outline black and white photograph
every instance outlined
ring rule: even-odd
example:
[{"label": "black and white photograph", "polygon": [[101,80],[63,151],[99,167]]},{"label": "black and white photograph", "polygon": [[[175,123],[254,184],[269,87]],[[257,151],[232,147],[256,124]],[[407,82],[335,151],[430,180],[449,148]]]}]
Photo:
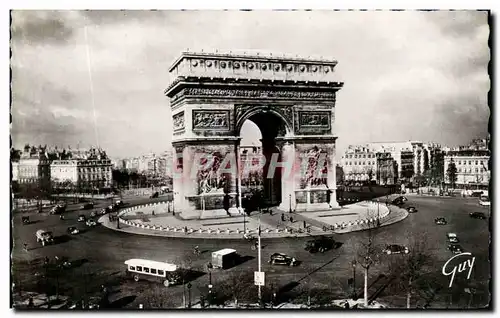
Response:
[{"label": "black and white photograph", "polygon": [[493,297],[492,149],[491,62],[492,11],[486,10],[171,10],[39,10],[15,9],[10,11],[10,260],[10,307],[17,311],[179,310],[185,312],[209,310],[268,311],[297,310],[364,311],[492,310]]}]

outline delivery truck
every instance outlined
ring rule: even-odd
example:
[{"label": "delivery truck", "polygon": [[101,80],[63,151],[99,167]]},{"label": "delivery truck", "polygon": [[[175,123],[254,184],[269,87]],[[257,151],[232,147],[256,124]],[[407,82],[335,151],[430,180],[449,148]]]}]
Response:
[{"label": "delivery truck", "polygon": [[236,250],[227,248],[212,253],[212,264],[213,268],[217,268],[224,269],[229,268],[235,265],[238,258],[238,256],[236,252]]}]

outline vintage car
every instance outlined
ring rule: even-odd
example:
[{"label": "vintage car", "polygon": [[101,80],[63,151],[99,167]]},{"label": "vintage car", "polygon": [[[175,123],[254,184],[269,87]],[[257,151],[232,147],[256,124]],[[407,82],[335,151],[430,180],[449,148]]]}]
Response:
[{"label": "vintage car", "polygon": [[401,253],[408,254],[409,252],[409,248],[401,245],[391,244],[392,245],[387,245],[382,252],[388,255],[395,254],[403,254]]},{"label": "vintage car", "polygon": [[22,219],[22,223],[25,224],[29,224],[31,223],[29,217],[30,216],[23,216]]},{"label": "vintage car", "polygon": [[450,243],[459,243],[459,241],[458,237],[456,233],[447,233],[447,238]]},{"label": "vintage car", "polygon": [[88,203],[86,203],[81,206],[81,209],[84,210],[92,209],[94,207],[94,203],[90,202]]},{"label": "vintage car", "polygon": [[438,217],[434,219],[435,224],[440,225],[446,225],[447,223],[446,219],[443,217]]},{"label": "vintage car", "polygon": [[68,227],[67,229],[67,233],[73,235],[79,234],[81,232],[75,227]]},{"label": "vintage car", "polygon": [[81,214],[83,215],[79,215],[77,219],[78,222],[85,222],[86,220],[86,219],[85,215]]},{"label": "vintage car", "polygon": [[480,212],[472,212],[470,214],[469,212],[469,216],[472,218],[479,219],[486,219],[487,217],[484,213]]},{"label": "vintage car", "polygon": [[407,207],[407,211],[410,213],[414,213],[418,211],[415,207],[411,206],[409,207]]},{"label": "vintage car", "polygon": [[297,264],[297,260],[293,257],[291,257],[285,254],[281,253],[274,253],[270,256],[269,263],[274,265],[275,264],[291,266],[296,266]]},{"label": "vintage car", "polygon": [[448,250],[452,252],[454,254],[459,254],[463,252],[463,248],[460,245],[456,244],[452,244],[448,245]]},{"label": "vintage car", "polygon": [[336,243],[334,239],[327,237],[321,237],[319,238],[315,238],[317,239],[307,241],[305,245],[305,250],[311,253],[315,253],[318,252],[322,253],[326,251],[334,248]]},{"label": "vintage car", "polygon": [[92,219],[88,219],[86,222],[86,225],[90,227],[93,227],[97,225],[96,221]]}]

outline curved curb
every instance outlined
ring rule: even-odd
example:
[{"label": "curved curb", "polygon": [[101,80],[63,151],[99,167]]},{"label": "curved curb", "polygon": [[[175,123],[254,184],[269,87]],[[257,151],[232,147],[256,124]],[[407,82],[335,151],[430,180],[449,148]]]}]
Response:
[{"label": "curved curb", "polygon": [[[134,234],[167,237],[209,239],[241,239],[244,233],[240,228],[235,230],[215,228],[204,229],[198,228],[167,226],[165,227],[152,224],[146,224],[122,219],[121,217],[127,213],[137,210],[153,207],[161,208],[161,206],[166,206],[172,202],[168,201],[139,205],[123,209],[118,214],[119,223],[128,227],[122,228],[117,228],[114,221],[110,222],[106,214],[99,218],[98,222],[109,229]],[[278,228],[266,228],[261,230],[261,238],[265,239],[280,238],[289,238],[304,237],[323,236],[331,234],[341,234],[359,231],[366,230],[368,226],[377,222],[376,217],[347,223],[335,224],[326,229],[325,228],[306,232],[289,228],[282,229]],[[384,206],[387,210],[380,218],[381,222],[380,226],[386,226],[400,221],[408,216],[408,212],[403,209],[406,214],[401,218],[397,216],[391,220],[387,217],[393,213],[389,207]],[[246,234],[257,234],[258,229],[246,230]],[[332,232],[327,233],[328,229]]]}]

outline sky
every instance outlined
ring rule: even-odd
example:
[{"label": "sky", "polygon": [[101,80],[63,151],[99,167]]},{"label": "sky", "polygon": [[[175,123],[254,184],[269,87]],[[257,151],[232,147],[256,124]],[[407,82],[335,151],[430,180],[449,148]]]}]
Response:
[{"label": "sky", "polygon": [[[11,24],[12,116],[12,142],[17,149],[27,143],[88,148],[97,144],[114,157],[126,157],[168,150],[171,146],[171,113],[168,98],[162,93],[173,79],[167,69],[182,51],[244,50],[326,57],[337,59],[336,73],[338,80],[345,83],[337,96],[334,127],[340,153],[347,145],[377,141],[430,141],[448,145],[466,144],[473,138],[487,137],[490,112],[487,103],[490,81],[487,68],[490,58],[488,43],[489,31],[486,12],[467,11],[419,12],[411,11],[395,12],[317,11],[13,11]],[[255,125],[247,124],[241,130],[245,144],[256,143],[260,135]]]}]

